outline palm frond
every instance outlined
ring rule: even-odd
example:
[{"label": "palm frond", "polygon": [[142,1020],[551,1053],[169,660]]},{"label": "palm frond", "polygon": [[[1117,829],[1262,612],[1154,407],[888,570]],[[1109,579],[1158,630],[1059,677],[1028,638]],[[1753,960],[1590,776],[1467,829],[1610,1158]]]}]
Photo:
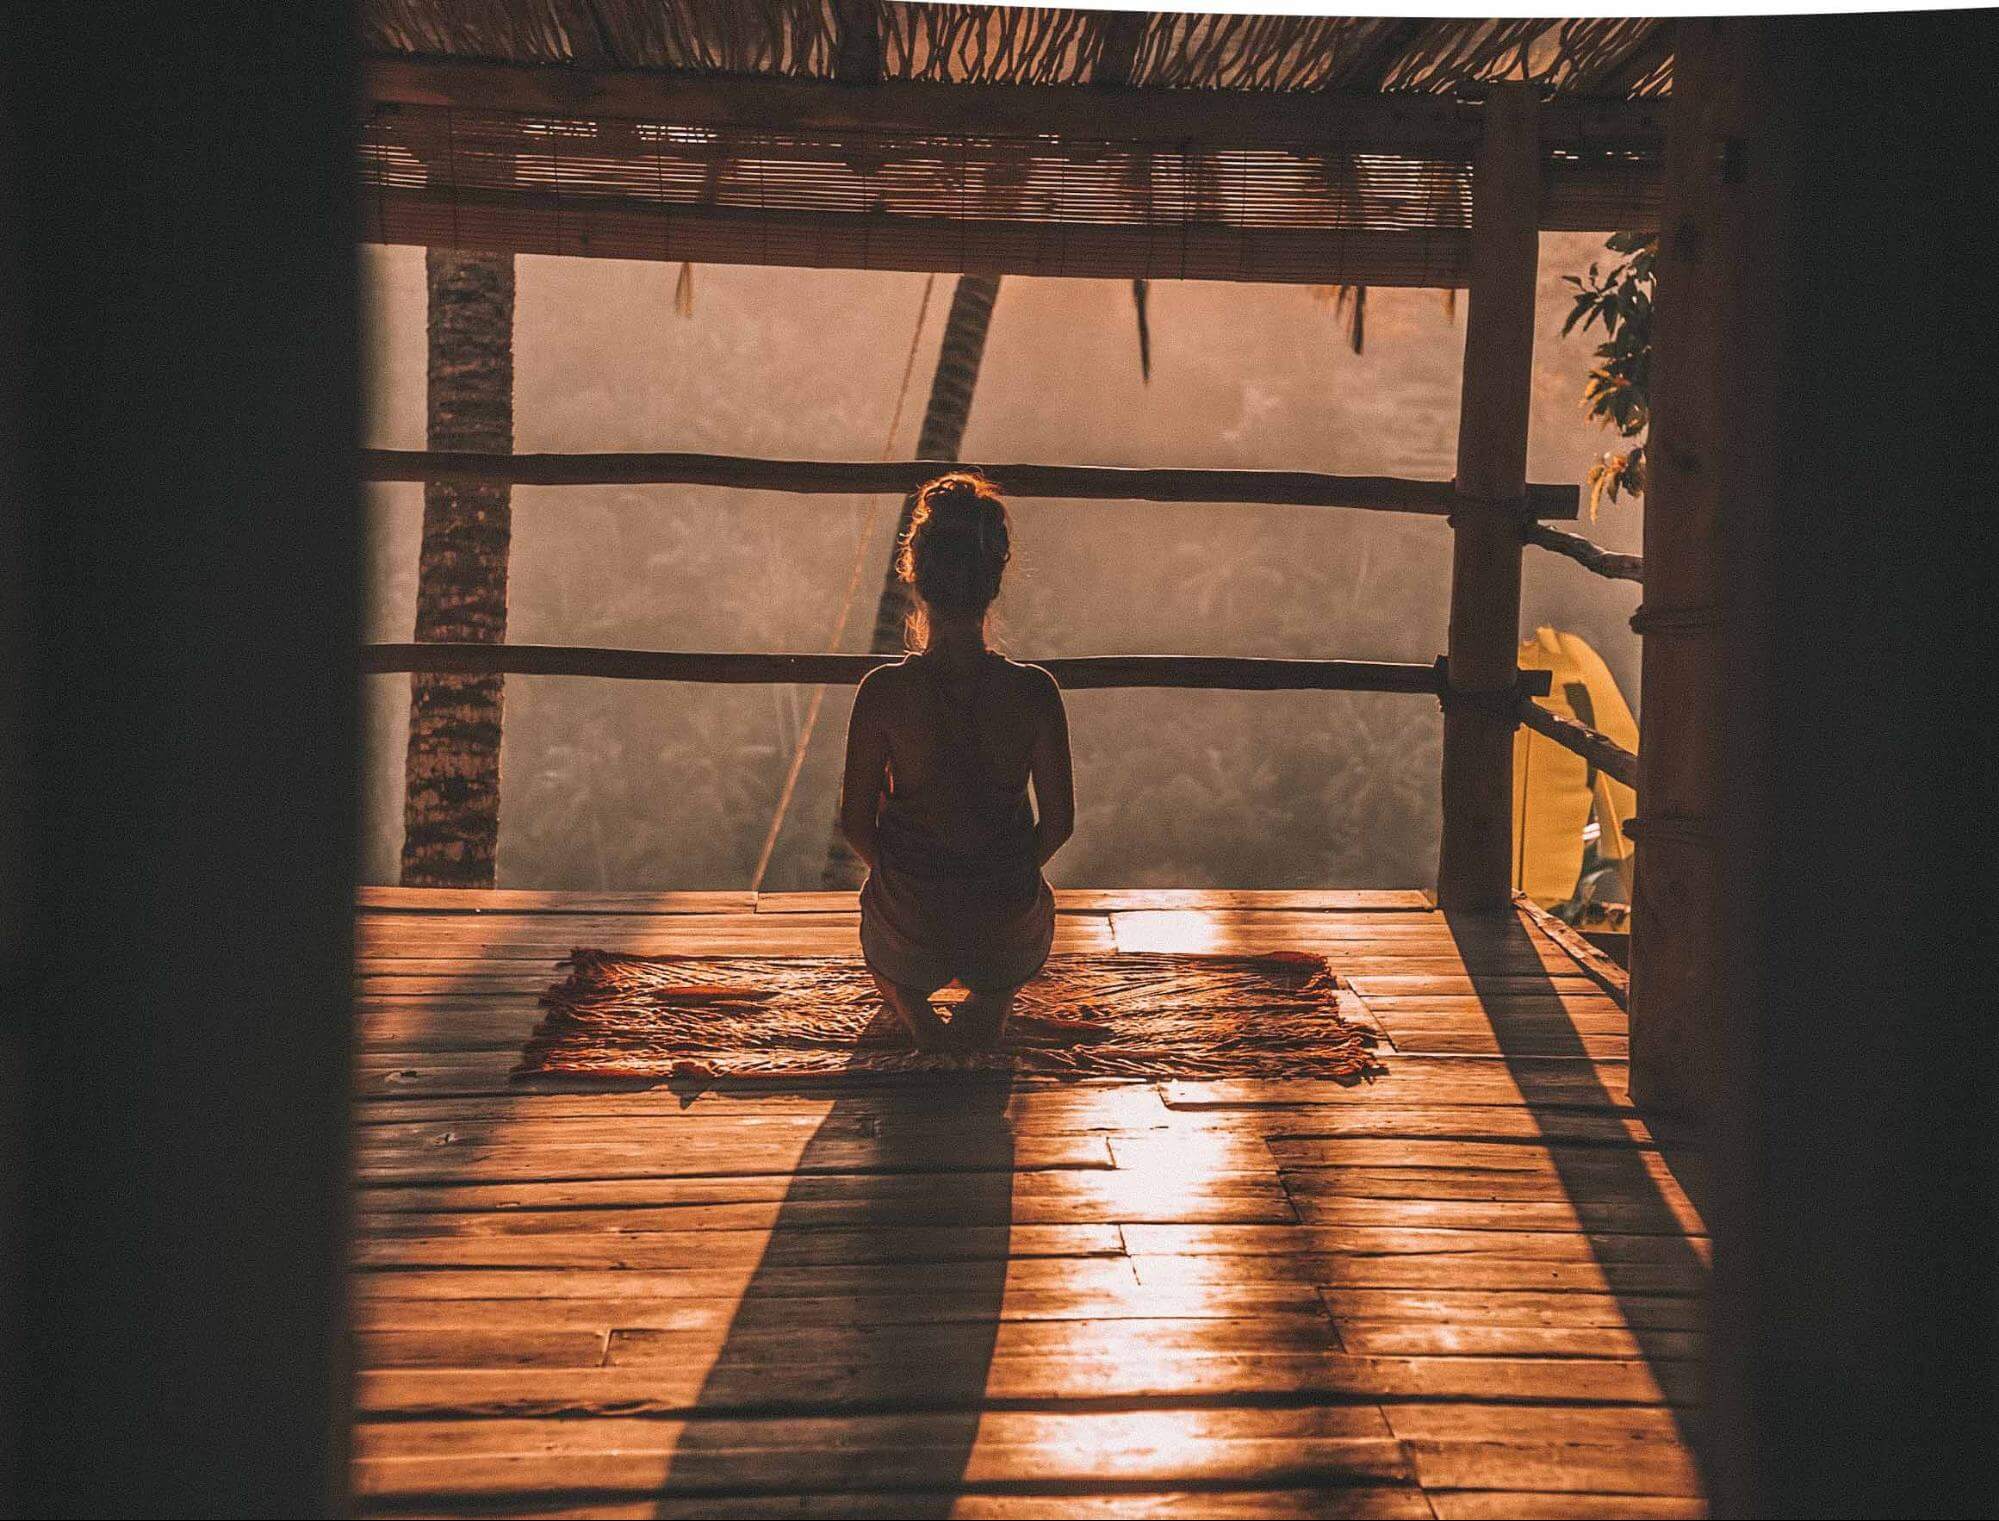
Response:
[{"label": "palm frond", "polygon": [[1365,337],[1365,321],[1368,287],[1364,285],[1319,285],[1311,287],[1313,298],[1322,305],[1330,306],[1336,318],[1343,321],[1346,338],[1352,353],[1363,353]]},{"label": "palm frond", "polygon": [[1136,315],[1142,380],[1149,385],[1151,362],[1148,306],[1149,296],[1149,280],[1135,278],[1132,282],[1132,295]]}]

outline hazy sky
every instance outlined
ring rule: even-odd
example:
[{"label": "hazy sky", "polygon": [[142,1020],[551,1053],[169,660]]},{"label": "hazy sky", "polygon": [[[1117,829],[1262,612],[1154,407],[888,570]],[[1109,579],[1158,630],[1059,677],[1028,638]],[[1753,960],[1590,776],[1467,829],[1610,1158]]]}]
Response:
[{"label": "hazy sky", "polygon": [[[1151,288],[1152,383],[1141,382],[1128,283],[1010,278],[1002,285],[966,443],[969,460],[1289,468],[1446,479],[1452,476],[1463,330],[1435,291],[1372,291],[1364,354],[1349,353],[1333,314],[1301,287],[1162,281]],[[699,266],[692,317],[673,314],[674,265],[526,257],[518,260],[516,446],[520,451],[646,449],[856,459],[881,456],[926,276]],[[1404,695],[1137,693],[1074,694],[1080,831],[1050,874],[1070,884],[1421,886],[1435,871],[1438,716],[1434,700]],[[1019,658],[1090,653],[1210,653],[1431,660],[1444,648],[1450,533],[1440,520],[1318,509],[1030,501],[1015,505],[1017,555],[998,616],[1005,647]],[[508,680],[499,873],[502,885],[582,888],[745,887],[799,732],[807,691],[515,678]],[[864,646],[896,502],[663,487],[516,490],[508,636],[515,641],[720,650],[833,648],[833,624],[859,551],[862,593],[839,647]],[[1568,305],[1559,279],[1599,255],[1600,237],[1544,235],[1529,475],[1576,484],[1610,440],[1577,410],[1591,343],[1557,336]],[[424,443],[424,299],[421,249],[368,248],[373,445],[416,448]],[[1601,651],[1636,704],[1636,590],[1529,549],[1522,620],[1578,631]],[[848,694],[831,692],[766,886],[816,887],[830,820]],[[366,880],[395,878],[407,678],[370,679]],[[410,638],[421,503],[418,486],[374,487],[371,638]],[[952,278],[938,276],[894,453],[908,455],[922,410]],[[1639,548],[1640,508],[1613,504],[1588,531],[1612,548]]]}]

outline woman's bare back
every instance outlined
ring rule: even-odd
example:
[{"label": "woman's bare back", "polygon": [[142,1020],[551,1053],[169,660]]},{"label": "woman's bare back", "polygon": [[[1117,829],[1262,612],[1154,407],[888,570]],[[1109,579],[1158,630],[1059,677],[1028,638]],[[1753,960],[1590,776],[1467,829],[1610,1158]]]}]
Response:
[{"label": "woman's bare back", "polygon": [[863,948],[870,966],[886,982],[924,993],[955,979],[974,989],[1017,986],[1038,968],[1048,951],[1054,905],[1040,867],[1074,827],[1067,735],[1059,692],[1046,672],[984,653],[947,662],[934,655],[916,656],[871,674],[857,696],[851,728],[842,825],[872,870],[862,896]]},{"label": "woman's bare back", "polygon": [[1024,794],[1029,784],[1037,742],[1061,701],[1047,672],[988,653],[968,669],[961,665],[953,669],[936,656],[918,655],[870,675],[869,682],[880,686],[878,716],[888,747],[888,791],[906,797],[948,789]]},{"label": "woman's bare back", "polygon": [[883,995],[919,1046],[934,1045],[947,1033],[927,995],[955,980],[970,991],[949,1031],[977,1046],[997,1040],[1015,990],[1040,970],[1053,942],[1054,898],[1041,868],[1073,831],[1074,803],[1066,721],[1058,687],[1046,671],[1008,661],[985,647],[985,621],[1011,551],[1005,507],[989,482],[957,473],[927,483],[917,494],[897,555],[897,575],[916,595],[910,633],[923,652],[870,673],[856,694],[849,730],[840,819],[843,834],[870,870],[861,894],[861,949]]}]

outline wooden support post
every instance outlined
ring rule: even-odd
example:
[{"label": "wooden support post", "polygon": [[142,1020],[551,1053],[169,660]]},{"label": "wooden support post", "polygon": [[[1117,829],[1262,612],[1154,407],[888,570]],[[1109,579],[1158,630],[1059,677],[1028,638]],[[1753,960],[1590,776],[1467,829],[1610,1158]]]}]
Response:
[{"label": "wooden support post", "polygon": [[1535,99],[1523,86],[1495,86],[1474,173],[1470,284],[1459,432],[1443,764],[1443,830],[1438,882],[1439,905],[1457,909],[1505,909],[1511,901],[1511,779],[1526,461],[1532,370],[1538,240],[1539,162]]},{"label": "wooden support post", "polygon": [[1721,996],[1717,958],[1723,903],[1716,872],[1715,806],[1720,764],[1718,705],[1726,681],[1717,640],[1724,581],[1718,534],[1726,501],[1753,503],[1765,483],[1724,476],[1715,468],[1728,407],[1721,384],[1730,325],[1740,319],[1737,286],[1751,274],[1737,262],[1754,256],[1717,238],[1724,189],[1710,162],[1718,145],[1708,126],[1715,112],[1746,119],[1758,109],[1740,81],[1730,83],[1709,45],[1676,60],[1674,118],[1666,169],[1669,216],[1659,253],[1644,535],[1645,595],[1631,625],[1643,636],[1644,737],[1639,771],[1632,925],[1631,1086],[1634,1097],[1651,1110],[1698,1126],[1717,1103],[1722,1038],[1715,1018]]}]

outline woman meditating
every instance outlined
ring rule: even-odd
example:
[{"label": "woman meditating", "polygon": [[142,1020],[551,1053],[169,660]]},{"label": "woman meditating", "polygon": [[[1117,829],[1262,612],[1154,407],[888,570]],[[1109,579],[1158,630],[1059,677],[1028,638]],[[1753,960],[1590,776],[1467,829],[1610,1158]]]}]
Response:
[{"label": "woman meditating", "polygon": [[[986,619],[1010,556],[1008,514],[994,486],[974,474],[952,472],[922,486],[896,562],[900,579],[915,592],[908,657],[870,673],[858,689],[850,723],[840,816],[843,833],[870,870],[860,898],[863,955],[882,996],[920,1050],[989,1048],[999,1042],[1017,989],[1042,969],[1052,942],[1055,903],[1041,869],[1074,830],[1074,797],[1066,718],[1057,684],[1045,670],[1007,660],[986,647]],[[930,1003],[930,996],[956,979],[969,992],[947,1024]]]}]

